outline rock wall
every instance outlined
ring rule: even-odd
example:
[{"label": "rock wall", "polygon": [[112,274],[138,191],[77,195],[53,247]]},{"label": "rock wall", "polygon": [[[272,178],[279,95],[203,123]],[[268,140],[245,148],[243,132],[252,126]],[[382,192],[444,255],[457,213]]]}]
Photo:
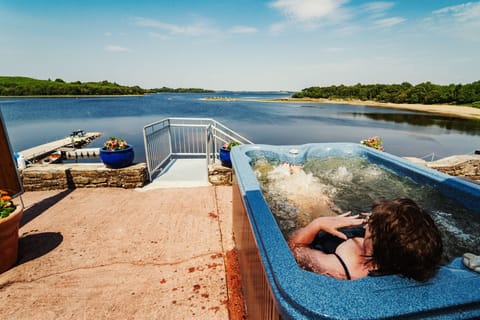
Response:
[{"label": "rock wall", "polygon": [[425,166],[438,171],[452,176],[456,176],[474,181],[480,181],[480,155],[476,154],[470,155],[456,155],[444,158],[434,161],[426,161],[422,159],[411,157],[404,157],[405,159],[415,163],[419,165]]},{"label": "rock wall", "polygon": [[142,163],[134,164],[125,168],[117,169],[110,169],[99,163],[88,163],[84,164],[65,164],[43,165],[31,165],[20,172],[20,175],[23,185],[25,191],[32,191],[62,189],[85,188],[115,187],[128,188],[137,188],[142,187],[148,182],[148,174],[146,164]]},{"label": "rock wall", "polygon": [[224,185],[231,186],[232,184],[232,169],[227,167],[222,166],[218,164],[212,164],[208,166],[208,176],[209,182],[213,185]]},{"label": "rock wall", "polygon": [[480,181],[480,156],[471,156],[471,158],[459,158],[456,155],[457,159],[449,158],[452,161],[447,161],[448,159],[443,159],[427,164],[427,166],[438,171],[454,176],[466,178],[472,180]]}]

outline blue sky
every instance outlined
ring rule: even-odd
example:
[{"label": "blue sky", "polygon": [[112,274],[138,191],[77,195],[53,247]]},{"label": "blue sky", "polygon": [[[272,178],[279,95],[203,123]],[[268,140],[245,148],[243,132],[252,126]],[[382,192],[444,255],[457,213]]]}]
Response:
[{"label": "blue sky", "polygon": [[139,85],[145,88],[163,87],[196,87],[220,90],[298,90],[311,86],[365,83],[400,83],[406,81],[415,84],[426,81],[440,84],[467,83],[480,79],[480,1],[431,0],[409,1],[311,0],[224,1],[200,0],[143,1],[103,0],[0,0],[0,75],[18,75],[44,79],[62,78],[66,81],[95,81],[108,80],[127,85]]}]

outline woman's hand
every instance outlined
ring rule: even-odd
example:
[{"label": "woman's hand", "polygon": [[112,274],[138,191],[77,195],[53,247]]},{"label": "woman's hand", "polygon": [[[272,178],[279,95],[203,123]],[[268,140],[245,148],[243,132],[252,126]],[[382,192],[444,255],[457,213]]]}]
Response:
[{"label": "woman's hand", "polygon": [[340,238],[346,240],[347,236],[343,233],[337,230],[340,228],[362,225],[364,222],[364,218],[359,215],[351,215],[351,212],[347,212],[340,215],[336,216],[321,217],[314,220],[312,223],[319,219],[323,219],[317,223],[321,224],[321,229],[317,231],[322,230]]},{"label": "woman's hand", "polygon": [[319,231],[324,231],[343,239],[347,239],[347,235],[337,230],[340,228],[360,225],[364,223],[364,219],[359,215],[350,215],[350,211],[337,216],[329,216],[316,218],[306,226],[293,233],[289,241],[289,245],[291,248],[301,246],[309,246]]}]

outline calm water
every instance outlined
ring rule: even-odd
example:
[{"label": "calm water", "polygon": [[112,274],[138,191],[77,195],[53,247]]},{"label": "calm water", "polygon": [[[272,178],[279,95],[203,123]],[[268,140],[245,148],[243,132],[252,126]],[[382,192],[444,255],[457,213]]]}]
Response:
[{"label": "calm water", "polygon": [[[111,136],[119,136],[124,138],[135,147],[136,156],[135,161],[144,161],[145,157],[142,130],[143,126],[167,117],[209,117],[221,122],[256,143],[280,145],[290,145],[320,142],[355,142],[373,135],[377,135],[382,137],[386,151],[401,156],[424,157],[433,153],[439,158],[455,154],[469,154],[480,147],[480,121],[457,119],[429,114],[361,106],[300,103],[276,103],[258,102],[258,99],[281,98],[289,95],[280,93],[225,92],[209,94],[158,94],[136,97],[84,98],[50,98],[34,99],[0,98],[0,105],[13,149],[19,151],[50,141],[68,136],[71,131],[77,129],[102,132],[104,136],[89,146],[100,147],[105,139]],[[199,98],[221,96],[246,99],[249,101],[204,101]]]}]

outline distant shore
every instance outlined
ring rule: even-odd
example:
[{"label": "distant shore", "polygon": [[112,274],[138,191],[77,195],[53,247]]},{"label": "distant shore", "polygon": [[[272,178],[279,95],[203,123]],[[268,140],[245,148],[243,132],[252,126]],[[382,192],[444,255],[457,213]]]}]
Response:
[{"label": "distant shore", "polygon": [[440,114],[455,117],[471,119],[480,119],[480,109],[468,106],[454,105],[435,105],[413,104],[405,104],[385,103],[373,101],[352,100],[332,99],[324,99],[304,98],[300,99],[294,98],[283,98],[279,99],[267,100],[271,102],[279,102],[296,103],[300,102],[307,103],[309,102],[314,103],[346,104],[353,105],[359,105],[375,107],[398,109]]},{"label": "distant shore", "polygon": [[33,98],[38,99],[46,98],[44,99],[57,98],[101,98],[122,97],[135,97],[144,96],[148,94],[114,94],[112,95],[34,95],[16,96],[12,95],[10,96],[6,95],[4,96],[0,96],[0,98],[17,99],[21,99],[23,98],[29,99]]}]

